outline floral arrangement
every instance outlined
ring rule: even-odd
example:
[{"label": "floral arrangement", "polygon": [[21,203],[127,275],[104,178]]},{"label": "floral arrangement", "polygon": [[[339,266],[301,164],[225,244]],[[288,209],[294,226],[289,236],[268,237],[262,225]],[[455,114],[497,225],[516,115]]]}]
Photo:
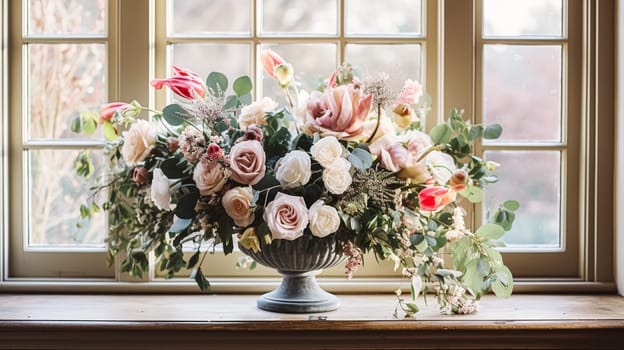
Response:
[{"label": "floral arrangement", "polygon": [[[343,64],[329,77],[319,91],[299,92],[292,65],[268,48],[260,53],[264,69],[280,86],[288,103],[284,108],[268,96],[252,103],[252,82],[247,76],[234,79],[230,95],[228,77],[214,71],[204,80],[190,70],[174,66],[172,78],[152,80],[151,85],[157,89],[167,87],[180,98],[160,111],[141,106],[138,102],[105,104],[99,113],[84,113],[71,124],[74,131],[92,133],[100,126],[107,140],[106,153],[110,161],[109,173],[102,176],[87,203],[80,207],[84,221],[101,209],[110,212],[110,229],[107,243],[110,261],[121,252],[127,253],[120,270],[140,276],[148,264],[147,253],[153,251],[160,269],[170,277],[187,267],[202,291],[210,286],[200,267],[206,253],[213,253],[215,245],[222,245],[225,255],[232,252],[237,244],[256,252],[281,240],[324,239],[332,234],[346,258],[346,275],[349,279],[370,251],[379,259],[394,261],[411,283],[411,299],[404,299],[397,290],[398,310],[410,315],[419,310],[413,300],[421,293],[435,292],[443,313],[472,313],[480,296],[491,290],[500,297],[512,294],[512,276],[496,249],[504,232],[510,229],[519,203],[509,200],[490,210],[489,221],[472,232],[464,223],[465,206],[482,201],[484,185],[497,181],[495,164],[473,155],[472,143],[479,138],[497,139],[503,130],[499,125],[472,125],[455,109],[447,121],[424,133],[422,120],[428,109],[428,99],[419,83],[408,79],[396,97],[388,87],[386,75],[362,78],[355,67]],[[88,150],[76,158],[76,173],[89,177],[95,170]],[[183,244],[192,242],[196,252],[185,258]],[[138,117],[144,110],[151,115],[151,122]]]}]

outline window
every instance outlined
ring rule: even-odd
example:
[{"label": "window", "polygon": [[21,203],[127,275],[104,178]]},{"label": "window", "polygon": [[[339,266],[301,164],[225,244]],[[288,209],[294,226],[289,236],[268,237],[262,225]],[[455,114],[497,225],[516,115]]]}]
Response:
[{"label": "window", "polygon": [[[67,130],[73,112],[95,108],[104,101],[138,99],[143,104],[161,107],[172,97],[163,91],[152,92],[147,83],[150,78],[168,76],[171,63],[187,67],[205,76],[212,71],[220,71],[231,77],[248,75],[254,79],[254,97],[280,96],[273,81],[264,80],[257,56],[263,47],[272,47],[294,64],[300,81],[310,91],[342,61],[361,66],[364,72],[388,72],[397,91],[406,77],[420,79],[433,101],[426,125],[430,127],[443,119],[452,107],[462,108],[475,123],[502,123],[505,130],[502,140],[477,145],[485,158],[501,163],[502,181],[491,188],[490,196],[520,199],[522,206],[512,233],[508,234],[504,258],[516,276],[531,283],[546,280],[564,282],[567,289],[577,282],[612,282],[612,228],[613,82],[613,1],[565,0],[532,1],[506,0],[436,1],[410,0],[384,1],[366,0],[229,0],[45,1],[24,0],[20,2],[6,1],[9,45],[3,80],[9,98],[4,105],[2,143],[9,157],[2,165],[4,279],[18,286],[20,279],[97,278],[107,282],[125,279],[104,263],[104,221],[76,231],[73,224],[84,188],[71,181],[74,154],[86,147],[97,153],[102,143],[76,137]],[[220,267],[207,273],[225,286],[241,287],[239,281],[225,278],[249,274],[235,269],[235,258],[214,255],[209,263]],[[389,265],[377,267],[370,258],[366,273],[359,276],[369,287],[397,280]],[[176,283],[160,283],[162,276],[155,272],[148,278],[156,282],[133,288],[175,288]],[[476,224],[484,218],[488,209],[477,207],[472,218]],[[325,273],[340,282],[343,272],[339,266]],[[253,272],[253,278],[271,274],[269,269]]]}]

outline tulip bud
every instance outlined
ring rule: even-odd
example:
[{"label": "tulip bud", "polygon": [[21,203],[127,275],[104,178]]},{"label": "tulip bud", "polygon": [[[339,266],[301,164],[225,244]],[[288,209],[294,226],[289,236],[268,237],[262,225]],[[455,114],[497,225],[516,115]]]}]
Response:
[{"label": "tulip bud", "polygon": [[291,84],[293,77],[293,69],[292,64],[284,63],[279,65],[274,68],[274,76],[278,81],[281,87],[287,87]]},{"label": "tulip bud", "polygon": [[450,179],[450,183],[449,183],[452,190],[458,192],[466,188],[469,178],[469,176],[464,169],[457,169],[452,175]]},{"label": "tulip bud", "polygon": [[404,129],[410,126],[412,122],[412,116],[413,112],[411,110],[408,105],[402,104],[398,104],[393,110],[393,120],[397,127]]},{"label": "tulip bud", "polygon": [[108,103],[101,106],[99,118],[100,125],[106,121],[110,121],[117,111],[122,112],[132,107],[130,104],[122,102],[111,102],[113,103]]},{"label": "tulip bud", "polygon": [[132,178],[134,182],[138,185],[142,185],[144,184],[147,177],[148,173],[147,169],[143,167],[135,167],[133,171],[133,176]]},{"label": "tulip bud", "polygon": [[261,52],[260,58],[264,68],[267,74],[273,78],[276,78],[275,73],[275,68],[280,65],[281,65],[287,62],[284,59],[276,53],[270,49],[263,49]]}]

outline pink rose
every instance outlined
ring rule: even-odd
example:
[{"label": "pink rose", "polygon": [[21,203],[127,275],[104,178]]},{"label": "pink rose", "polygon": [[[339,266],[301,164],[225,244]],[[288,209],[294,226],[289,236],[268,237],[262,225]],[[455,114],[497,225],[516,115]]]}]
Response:
[{"label": "pink rose", "polygon": [[410,105],[417,104],[419,100],[423,93],[422,87],[420,83],[416,81],[412,81],[411,79],[407,79],[404,84],[404,86],[397,99],[395,104],[405,104]]},{"label": "pink rose", "polygon": [[303,197],[288,195],[280,192],[276,195],[275,199],[266,206],[263,217],[269,228],[272,234],[272,239],[279,239],[294,240],[302,235],[309,222],[308,211],[304,201]]},{"label": "pink rose", "polygon": [[193,179],[201,195],[208,196],[215,194],[221,190],[229,178],[229,170],[219,163],[210,161],[205,158],[198,163],[194,170]]},{"label": "pink rose", "polygon": [[372,101],[372,95],[365,95],[360,89],[356,89],[353,83],[332,88],[328,88],[322,93],[315,90],[310,96],[310,100],[307,104],[306,115],[306,125],[304,127],[308,133],[320,132],[322,136],[332,135],[340,139],[352,138],[358,136],[362,133],[364,124],[370,110]]},{"label": "pink rose", "polygon": [[232,172],[231,178],[242,184],[253,185],[257,183],[264,177],[266,169],[266,163],[265,165],[266,156],[261,143],[254,140],[240,142],[234,145],[230,152],[230,168]]},{"label": "pink rose", "polygon": [[436,211],[455,200],[456,196],[455,192],[443,187],[433,186],[435,187],[427,187],[420,191],[418,195],[418,198],[420,209],[424,211]]},{"label": "pink rose", "polygon": [[391,145],[387,147],[381,151],[380,160],[382,166],[389,171],[396,172],[404,168],[409,157],[409,153],[405,147],[400,144],[396,143]]}]

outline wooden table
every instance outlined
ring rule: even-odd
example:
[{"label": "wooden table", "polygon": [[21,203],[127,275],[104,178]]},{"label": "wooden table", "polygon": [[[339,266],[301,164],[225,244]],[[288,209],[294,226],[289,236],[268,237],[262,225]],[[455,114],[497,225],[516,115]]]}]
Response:
[{"label": "wooden table", "polygon": [[472,315],[449,316],[440,314],[432,295],[427,307],[420,298],[421,312],[412,319],[397,319],[393,317],[397,299],[392,295],[339,295],[342,305],[339,310],[327,313],[295,315],[265,312],[256,308],[254,295],[82,295],[0,294],[0,349],[290,349],[395,349],[418,348],[574,348],[591,349],[624,347],[624,298],[613,295],[541,295],[517,294],[506,300],[488,296],[481,301],[480,311]]}]

